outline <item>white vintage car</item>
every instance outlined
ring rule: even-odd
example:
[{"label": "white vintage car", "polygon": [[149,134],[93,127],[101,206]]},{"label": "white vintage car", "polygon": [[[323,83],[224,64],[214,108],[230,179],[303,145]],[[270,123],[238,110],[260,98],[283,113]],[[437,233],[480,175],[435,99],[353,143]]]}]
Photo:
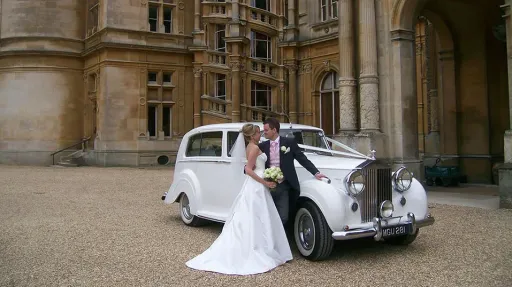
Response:
[{"label": "white vintage car", "polygon": [[[316,179],[295,160],[295,164],[300,184],[300,198],[294,221],[293,235],[298,249],[303,256],[310,260],[320,260],[329,256],[335,240],[347,240],[368,237],[396,244],[408,244],[414,241],[418,234],[420,228],[433,224],[435,220],[428,211],[427,195],[423,187],[406,168],[402,167],[394,171],[387,165],[381,164],[374,158],[374,152],[367,156],[325,136],[321,129],[310,126],[294,124],[281,124],[280,137],[294,137],[308,158],[330,180],[320,181]],[[224,222],[233,202],[241,188],[243,176],[238,176],[238,181],[233,175],[243,172],[231,170],[229,153],[244,123],[230,123],[201,126],[192,130],[184,136],[177,155],[173,181],[169,189],[162,198],[166,204],[178,202],[181,218],[187,226],[199,226],[208,221]],[[262,123],[254,123],[260,126],[263,131]]]}]

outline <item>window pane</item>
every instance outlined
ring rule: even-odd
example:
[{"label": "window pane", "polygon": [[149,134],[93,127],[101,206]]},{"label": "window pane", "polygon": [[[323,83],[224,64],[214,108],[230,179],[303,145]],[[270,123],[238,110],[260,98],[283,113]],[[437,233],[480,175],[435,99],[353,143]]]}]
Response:
[{"label": "window pane", "polygon": [[199,156],[200,152],[201,138],[201,134],[199,134],[191,137],[189,140],[186,153],[186,156]]},{"label": "window pane", "polygon": [[258,41],[256,44],[256,57],[259,58],[267,59],[267,43],[262,41]]},{"label": "window pane", "polygon": [[221,156],[222,154],[222,132],[208,132],[202,134],[200,156]]},{"label": "window pane", "polygon": [[148,82],[156,83],[157,79],[157,73],[155,72],[149,72],[148,75]]},{"label": "window pane", "polygon": [[217,25],[216,40],[216,49],[224,51],[225,49],[225,26],[223,25]]},{"label": "window pane", "polygon": [[325,76],[322,86],[322,90],[332,90],[333,88],[333,75],[334,74],[330,73]]},{"label": "window pane", "polygon": [[226,76],[223,74],[217,74],[216,88],[217,88],[216,92],[216,96],[219,97],[224,98],[226,94],[226,80],[225,82]]},{"label": "window pane", "polygon": [[239,134],[238,132],[228,132],[227,135],[227,145],[228,157],[232,157],[231,156],[230,152],[233,147],[233,146],[235,143]]},{"label": "window pane", "polygon": [[149,6],[149,19],[157,19],[158,17],[158,7],[154,6]]},{"label": "window pane", "polygon": [[169,21],[165,21],[164,24],[165,33],[171,33],[171,22]]},{"label": "window pane", "polygon": [[171,83],[171,73],[164,73],[163,76],[163,82],[166,83]]},{"label": "window pane", "polygon": [[332,3],[332,17],[334,18],[338,18],[338,5],[337,7],[338,2],[337,0],[333,0]]},{"label": "window pane", "polygon": [[156,136],[156,132],[157,128],[156,129],[157,119],[156,121],[157,115],[157,107],[155,106],[148,106],[148,119],[147,117],[149,135],[152,137]]},{"label": "window pane", "polygon": [[268,0],[255,0],[255,4],[254,7],[265,10],[269,11],[270,9],[269,10]]},{"label": "window pane", "polygon": [[165,106],[163,108],[163,120],[162,125],[164,133],[164,137],[165,135],[167,137],[171,135],[171,107]]}]

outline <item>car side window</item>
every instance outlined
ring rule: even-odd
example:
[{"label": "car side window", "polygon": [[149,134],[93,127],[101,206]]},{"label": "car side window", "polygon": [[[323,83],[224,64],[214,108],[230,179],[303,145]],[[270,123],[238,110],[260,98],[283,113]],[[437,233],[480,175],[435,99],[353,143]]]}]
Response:
[{"label": "car side window", "polygon": [[190,138],[189,142],[187,147],[186,156],[190,157],[197,156],[215,156],[219,157],[222,156],[222,131],[217,132],[207,132],[195,135]]},{"label": "car side window", "polygon": [[201,134],[197,134],[189,138],[188,147],[187,145],[186,156],[188,157],[199,156],[200,152],[201,140]]},{"label": "car side window", "polygon": [[236,141],[238,137],[239,133],[240,132],[232,132],[232,131],[227,133],[227,145],[228,157],[232,157],[231,156],[230,152]]}]

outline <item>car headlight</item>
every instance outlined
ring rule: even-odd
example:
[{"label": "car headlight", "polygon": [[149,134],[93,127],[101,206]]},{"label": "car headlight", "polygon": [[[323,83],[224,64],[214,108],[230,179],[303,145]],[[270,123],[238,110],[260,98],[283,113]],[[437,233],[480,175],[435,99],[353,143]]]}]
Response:
[{"label": "car headlight", "polygon": [[386,200],[381,203],[379,211],[382,218],[388,218],[392,216],[393,215],[394,207],[393,203],[389,200]]},{"label": "car headlight", "polygon": [[345,181],[346,187],[348,191],[351,195],[356,196],[363,192],[365,188],[365,178],[363,174],[358,170],[355,170],[348,174]]},{"label": "car headlight", "polygon": [[413,176],[414,175],[405,168],[406,167],[401,167],[394,173],[393,178],[393,182],[394,186],[397,191],[402,192],[406,191],[411,187]]}]

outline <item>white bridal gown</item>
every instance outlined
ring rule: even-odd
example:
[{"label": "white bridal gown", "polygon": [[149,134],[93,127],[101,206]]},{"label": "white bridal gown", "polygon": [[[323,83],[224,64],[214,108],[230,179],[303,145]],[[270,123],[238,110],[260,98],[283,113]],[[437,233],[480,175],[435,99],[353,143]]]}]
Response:
[{"label": "white bridal gown", "polygon": [[[265,186],[246,175],[246,179],[239,194],[236,198],[220,235],[206,251],[186,263],[188,267],[195,269],[235,275],[246,275],[266,272],[292,259],[290,247],[278,213],[269,191]],[[265,168],[266,154],[262,153],[257,157],[255,173],[262,177]]]}]

